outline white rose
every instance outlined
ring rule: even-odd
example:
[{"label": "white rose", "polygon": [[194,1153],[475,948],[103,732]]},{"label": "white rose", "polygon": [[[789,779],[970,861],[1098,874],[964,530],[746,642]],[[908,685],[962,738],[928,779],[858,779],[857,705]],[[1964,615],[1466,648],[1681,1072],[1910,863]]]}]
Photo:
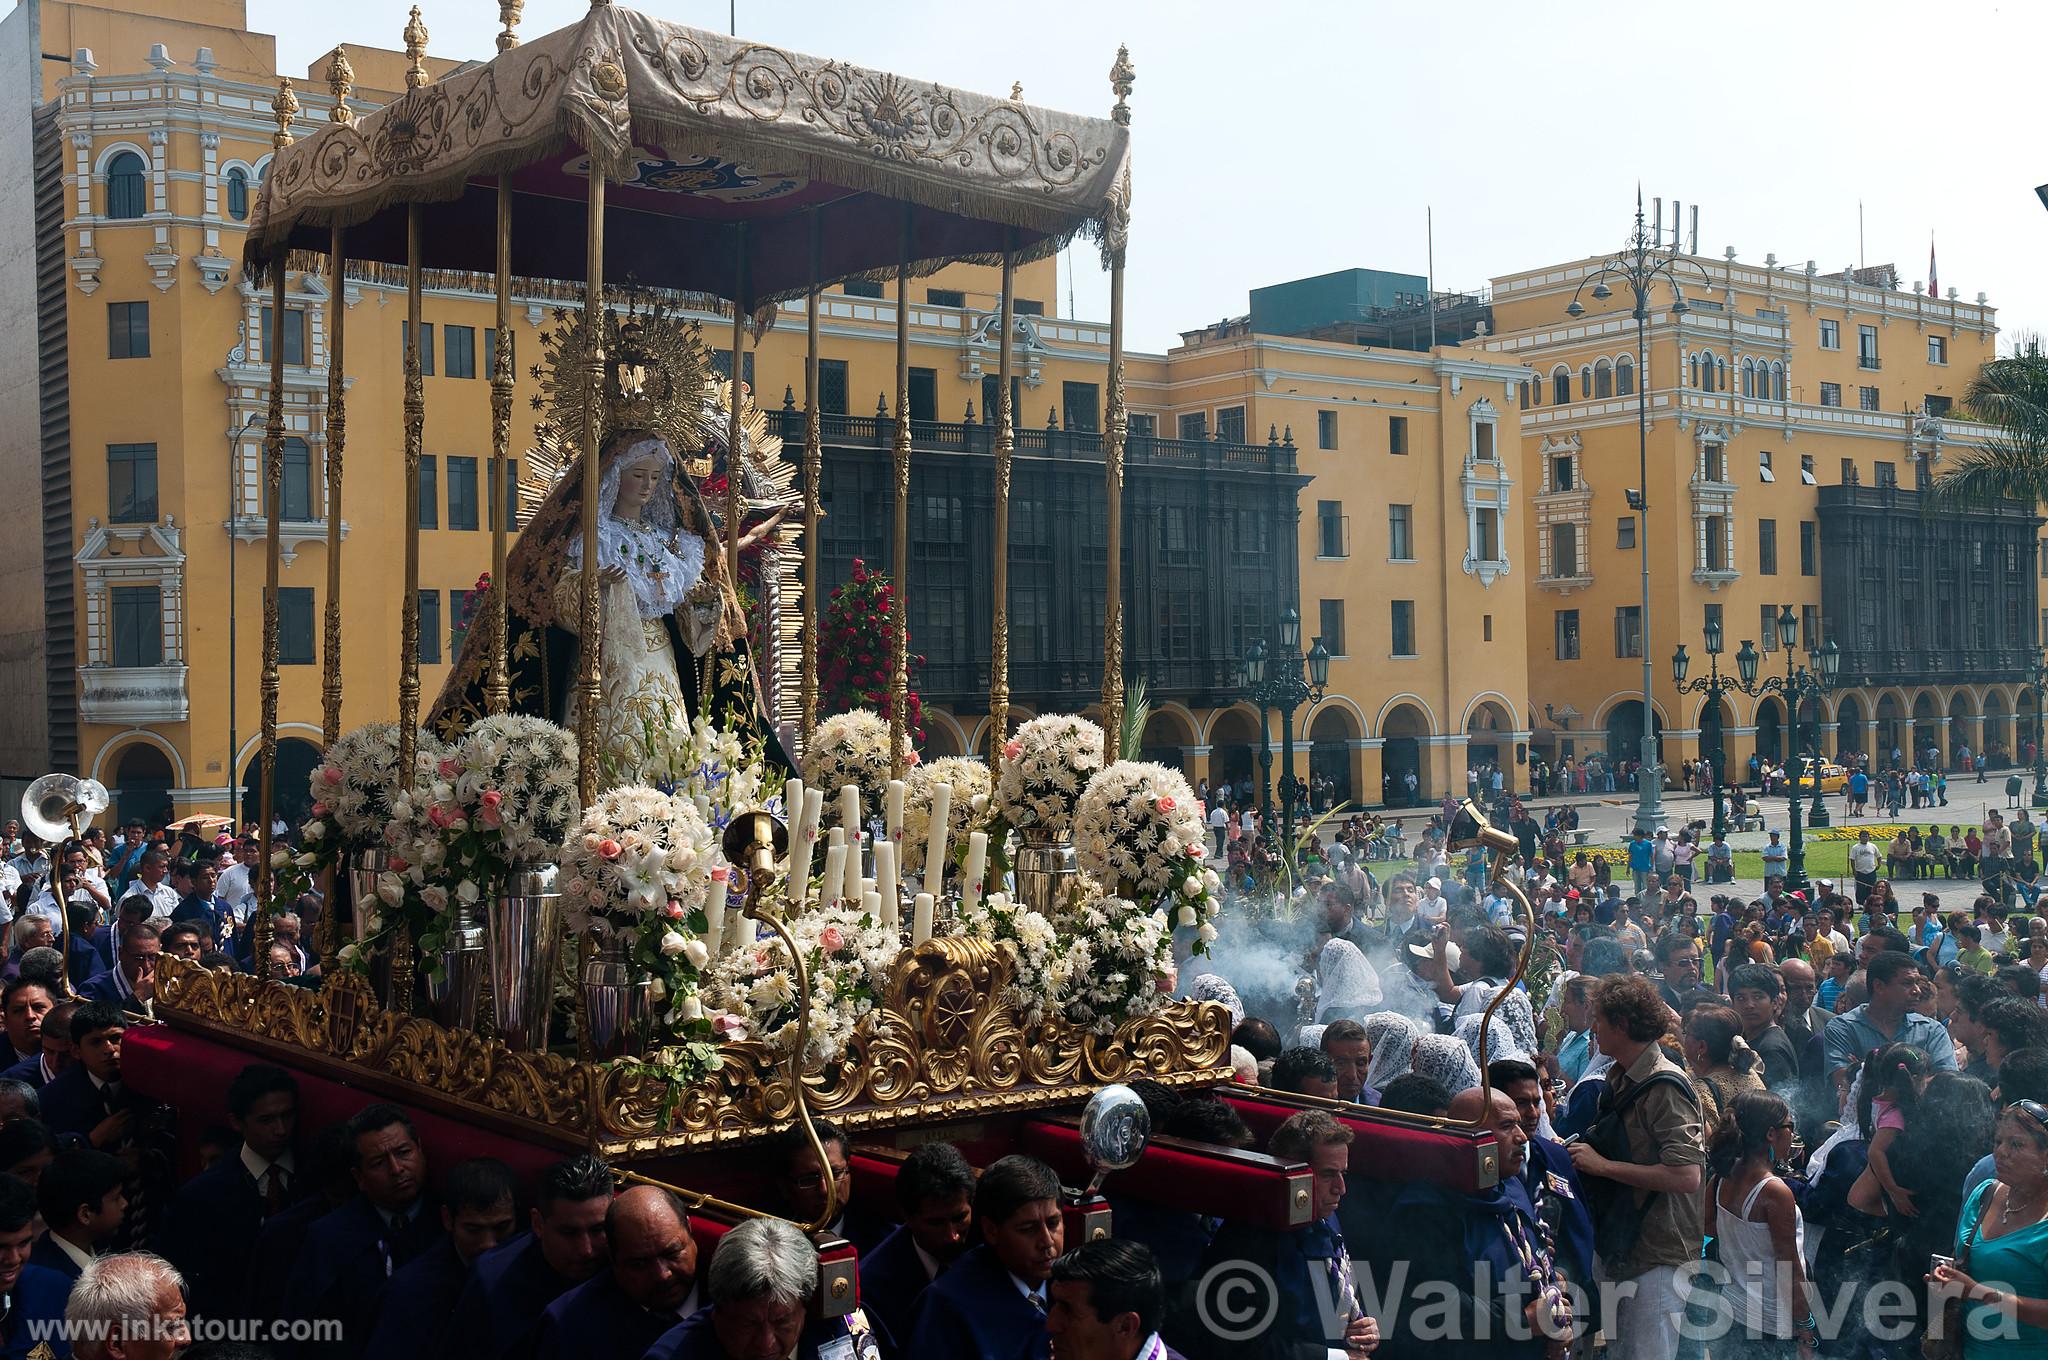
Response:
[{"label": "white rose", "polygon": [[1198,931],[1198,938],[1204,943],[1214,942],[1218,937],[1218,932],[1215,926],[1204,923]]},{"label": "white rose", "polygon": [[353,966],[360,953],[357,944],[351,943],[341,947],[337,956],[338,962],[344,966]]},{"label": "white rose", "polygon": [[702,1006],[697,996],[693,993],[685,997],[676,1008],[677,1013],[683,1023],[692,1023],[702,1017]]},{"label": "white rose", "polygon": [[389,871],[378,874],[376,892],[378,898],[387,905],[397,907],[403,902],[405,891],[404,880],[398,875]]},{"label": "white rose", "polygon": [[1178,918],[1178,925],[1185,927],[1191,927],[1196,925],[1198,921],[1196,909],[1192,906],[1182,906],[1179,911]]},{"label": "white rose", "polygon": [[686,944],[683,936],[678,933],[671,931],[664,933],[660,943],[660,951],[664,956],[671,957],[684,952]]},{"label": "white rose", "polygon": [[1181,886],[1182,895],[1193,898],[1201,896],[1203,891],[1203,882],[1198,878],[1191,875],[1184,880]]},{"label": "white rose", "polygon": [[479,900],[480,890],[474,880],[465,879],[457,885],[455,896],[458,900],[466,905],[473,905]]},{"label": "white rose", "polygon": [[1219,875],[1215,871],[1204,869],[1202,876],[1204,886],[1212,893],[1220,890],[1221,882]]},{"label": "white rose", "polygon": [[658,1003],[666,998],[667,992],[666,986],[661,979],[655,978],[651,980],[650,988],[652,1000]]},{"label": "white rose", "polygon": [[693,937],[682,946],[683,955],[692,967],[701,970],[707,965],[710,956],[708,948],[701,939]]},{"label": "white rose", "polygon": [[437,885],[422,888],[420,896],[424,903],[435,912],[446,912],[449,899],[447,889]]},{"label": "white rose", "polygon": [[325,823],[316,819],[309,822],[305,827],[302,834],[305,841],[316,841],[323,838],[325,830]]}]

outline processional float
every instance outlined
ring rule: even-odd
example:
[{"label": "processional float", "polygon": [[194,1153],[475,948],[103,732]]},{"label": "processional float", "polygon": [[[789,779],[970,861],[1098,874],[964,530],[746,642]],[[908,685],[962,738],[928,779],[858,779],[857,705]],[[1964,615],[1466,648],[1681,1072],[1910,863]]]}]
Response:
[{"label": "processional float", "polygon": [[[579,562],[599,562],[605,399],[652,399],[663,382],[636,351],[659,308],[729,312],[731,352],[722,398],[725,493],[703,523],[706,576],[735,598],[743,552],[746,343],[800,299],[807,336],[800,488],[801,602],[792,629],[765,588],[745,625],[756,640],[794,637],[800,649],[794,704],[769,686],[766,719],[807,762],[839,769],[855,746],[822,753],[818,649],[820,488],[819,293],[848,278],[893,279],[896,318],[890,709],[864,802],[851,782],[811,777],[763,789],[762,806],[722,808],[723,853],[669,878],[676,954],[709,977],[732,955],[785,947],[795,977],[753,978],[788,990],[791,1038],[736,1030],[685,1059],[601,1048],[622,1026],[574,985],[577,1050],[547,1047],[557,917],[512,906],[551,895],[540,882],[473,884],[443,904],[459,920],[467,902],[491,928],[490,1002],[449,982],[471,947],[437,925],[434,951],[387,929],[374,969],[360,967],[380,892],[411,893],[387,861],[356,886],[353,940],[342,940],[343,910],[323,912],[318,991],[261,976],[283,861],[270,846],[277,745],[279,516],[284,428],[282,349],[274,350],[263,477],[269,487],[255,977],[166,964],[158,1003],[175,1036],[261,1053],[335,1087],[374,1092],[533,1149],[597,1149],[634,1173],[725,1186],[748,1174],[715,1154],[825,1113],[863,1140],[856,1171],[887,1179],[899,1132],[938,1124],[981,1149],[1032,1150],[1078,1183],[1109,1166],[1137,1193],[1184,1194],[1190,1169],[1222,1174],[1217,1209],[1292,1224],[1308,1213],[1306,1171],[1247,1154],[1147,1140],[1123,1097],[1076,1119],[1089,1096],[1136,1076],[1192,1088],[1229,1080],[1227,1009],[1155,995],[1049,1008],[1031,990],[1057,971],[1082,890],[1070,840],[1030,826],[1034,778],[1064,778],[1064,816],[1122,728],[1121,499],[1124,472],[1123,271],[1129,224],[1131,63],[1121,49],[1109,73],[1116,102],[1107,120],[1076,117],[677,26],[599,1],[579,23],[521,45],[509,3],[495,59],[430,82],[419,11],[406,28],[407,91],[358,119],[344,52],[328,68],[332,122],[300,140],[290,82],[279,82],[275,156],[252,214],[244,262],[282,308],[288,270],[322,268],[328,281],[327,528],[323,733],[331,752],[342,743],[340,537],[346,416],[343,334],[348,271],[402,269],[407,293],[401,445],[408,504],[416,504],[428,420],[419,347],[427,271],[494,281],[497,310],[490,374],[492,500],[510,510],[515,299],[564,305],[558,324],[582,339],[555,347],[553,431],[573,462],[553,504],[580,499]],[[908,766],[906,600],[909,589],[909,279],[958,260],[1000,266],[989,743],[978,785],[938,785],[927,800],[926,895],[916,893],[900,825]],[[1108,537],[1101,730],[1075,718],[1027,750],[1009,726],[1007,579],[1016,265],[1052,254],[1078,235],[1098,241],[1111,279],[1103,495]],[[1162,879],[1153,859],[1109,868],[1088,909],[1146,907],[1134,991],[1149,992],[1176,921],[1200,949],[1214,887],[1168,863]],[[581,571],[573,612],[576,799],[586,817],[604,803],[603,658],[609,640],[597,571]],[[418,514],[407,513],[392,801],[426,800],[418,652]],[[496,514],[482,619],[482,722],[509,714],[532,656],[513,640],[508,513]],[[1491,1182],[1492,1140],[1452,1124],[1340,1109],[1460,1184]],[[815,1050],[816,969],[862,991],[864,1010]],[[1174,813],[1157,767],[1117,765],[1157,840]],[[1054,853],[1018,867],[1016,901],[1000,893],[1004,831]],[[839,901],[849,951],[882,950],[855,982],[837,960],[841,926],[815,926],[828,898]],[[1239,1100],[1254,1128],[1316,1102],[1257,1090]],[[821,846],[820,800],[846,794],[850,845]],[[1011,809],[1007,824],[946,838],[968,802]],[[885,814],[871,884],[862,870],[861,813]],[[692,1211],[746,1213],[736,1202],[693,1192]],[[1093,761],[1059,759],[1093,729]],[[432,996],[411,995],[416,971],[442,979]],[[590,855],[620,854],[612,838],[587,833]],[[607,282],[635,290],[624,322]],[[984,926],[947,932],[947,908]],[[569,943],[590,962],[598,927]],[[130,1042],[146,1084],[153,1047]],[[515,1012],[539,993],[541,1024]],[[644,1013],[645,990],[619,1014]]]}]

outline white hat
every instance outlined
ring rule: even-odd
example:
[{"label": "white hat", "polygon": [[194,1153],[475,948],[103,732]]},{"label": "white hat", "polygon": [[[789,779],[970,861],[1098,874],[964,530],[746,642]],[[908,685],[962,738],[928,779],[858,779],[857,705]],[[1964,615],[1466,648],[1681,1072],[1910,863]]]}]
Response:
[{"label": "white hat", "polygon": [[[1454,972],[1458,970],[1461,964],[1461,952],[1456,942],[1447,942],[1445,957],[1447,966]],[[1428,944],[1410,944],[1407,952],[1416,959],[1430,959],[1433,955],[1433,947]]]},{"label": "white hat", "polygon": [[1426,882],[1427,886],[1440,891],[1443,885],[1440,877],[1432,876]]},{"label": "white hat", "polygon": [[1656,828],[1656,834],[1661,836],[1664,835],[1668,835],[1668,826],[1661,825]]}]

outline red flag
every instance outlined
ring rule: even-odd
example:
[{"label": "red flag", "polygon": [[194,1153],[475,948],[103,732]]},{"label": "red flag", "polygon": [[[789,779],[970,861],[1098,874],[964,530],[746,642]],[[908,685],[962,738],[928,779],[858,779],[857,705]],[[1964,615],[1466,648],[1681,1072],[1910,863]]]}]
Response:
[{"label": "red flag", "polygon": [[1940,293],[1934,243],[1931,236],[1930,243],[1929,278],[1928,291],[1930,297],[1938,298]]}]

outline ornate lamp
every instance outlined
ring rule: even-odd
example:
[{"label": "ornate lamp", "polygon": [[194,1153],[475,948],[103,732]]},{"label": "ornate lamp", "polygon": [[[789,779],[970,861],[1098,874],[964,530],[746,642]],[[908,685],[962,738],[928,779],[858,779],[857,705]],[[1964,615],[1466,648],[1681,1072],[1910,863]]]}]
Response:
[{"label": "ornate lamp", "polygon": [[1256,687],[1264,683],[1267,661],[1267,650],[1265,642],[1261,639],[1254,642],[1246,654],[1244,661],[1244,671],[1248,686]]},{"label": "ornate lamp", "polygon": [[1327,689],[1331,656],[1321,637],[1317,637],[1313,641],[1307,660],[1310,687],[1319,700]]},{"label": "ornate lamp", "polygon": [[1831,686],[1839,674],[1841,665],[1841,651],[1836,642],[1830,638],[1819,651],[1820,670]]},{"label": "ornate lamp", "polygon": [[1291,652],[1298,648],[1300,633],[1300,621],[1298,612],[1290,605],[1283,613],[1280,620],[1280,643],[1283,651]]},{"label": "ornate lamp", "polygon": [[1711,655],[1717,656],[1723,653],[1724,637],[1723,626],[1717,617],[1711,617],[1704,623],[1703,630],[1706,651]]},{"label": "ornate lamp", "polygon": [[1785,605],[1777,620],[1777,631],[1781,647],[1788,651],[1796,646],[1798,639],[1798,620],[1790,605]]},{"label": "ornate lamp", "polygon": [[1752,640],[1745,639],[1737,653],[1738,674],[1745,689],[1755,683],[1759,666],[1760,658],[1754,647]]},{"label": "ornate lamp", "polygon": [[1675,684],[1680,686],[1684,685],[1690,661],[1685,644],[1679,643],[1671,659],[1672,672]]}]

